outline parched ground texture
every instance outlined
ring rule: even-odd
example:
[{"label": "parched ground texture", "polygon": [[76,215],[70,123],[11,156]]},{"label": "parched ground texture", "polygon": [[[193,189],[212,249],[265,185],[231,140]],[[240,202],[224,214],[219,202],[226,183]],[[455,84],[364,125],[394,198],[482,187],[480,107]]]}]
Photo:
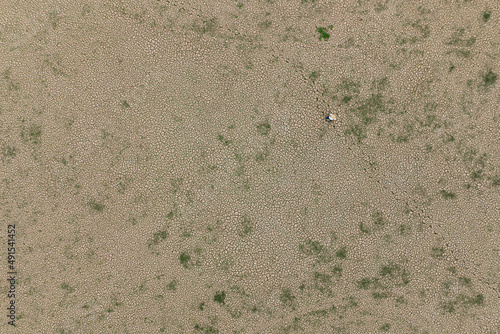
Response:
[{"label": "parched ground texture", "polygon": [[[350,1],[295,0],[127,1],[4,1],[0,1],[0,178],[2,229],[0,236],[3,274],[7,279],[7,224],[16,224],[17,328],[7,325],[8,282],[2,278],[0,333],[382,333],[500,333],[500,291],[499,218],[500,2],[494,0]],[[329,124],[324,117],[335,112],[338,121]]]}]

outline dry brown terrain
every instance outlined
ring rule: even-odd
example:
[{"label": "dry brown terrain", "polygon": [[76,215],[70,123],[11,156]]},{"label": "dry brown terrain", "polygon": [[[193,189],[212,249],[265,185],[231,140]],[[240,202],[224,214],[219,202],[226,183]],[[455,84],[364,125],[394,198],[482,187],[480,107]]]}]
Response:
[{"label": "dry brown terrain", "polygon": [[[2,301],[1,333],[222,333],[500,333],[499,187],[500,183],[499,126],[500,111],[500,2],[495,0],[349,1],[296,0],[20,1],[1,0],[0,5],[0,138]],[[9,324],[9,304],[15,301],[15,327]],[[331,112],[338,115],[334,124],[324,120]],[[14,269],[16,282],[9,286],[10,269]],[[8,258],[8,248],[15,248],[15,256]]]}]

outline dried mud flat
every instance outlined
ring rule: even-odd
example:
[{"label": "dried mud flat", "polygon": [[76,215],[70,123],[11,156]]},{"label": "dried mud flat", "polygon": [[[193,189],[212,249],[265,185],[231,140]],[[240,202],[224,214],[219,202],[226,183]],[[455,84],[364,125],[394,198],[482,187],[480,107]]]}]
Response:
[{"label": "dried mud flat", "polygon": [[[499,145],[500,5],[498,1],[453,0],[445,1],[161,1],[34,1],[30,3],[2,1],[0,5],[0,115],[2,247],[1,333],[499,333]],[[12,300],[15,304],[15,328],[8,317]],[[337,113],[335,124],[324,121],[329,113]],[[16,273],[14,286],[7,280],[13,268]]]}]

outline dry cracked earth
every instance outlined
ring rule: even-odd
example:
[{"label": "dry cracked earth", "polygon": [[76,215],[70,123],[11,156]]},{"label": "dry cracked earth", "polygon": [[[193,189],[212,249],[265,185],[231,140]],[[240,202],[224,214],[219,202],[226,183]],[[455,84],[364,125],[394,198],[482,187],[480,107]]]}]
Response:
[{"label": "dry cracked earth", "polygon": [[[500,2],[493,0],[361,0],[355,1],[291,0],[17,1],[0,1],[0,160],[2,285],[0,333],[248,333],[252,334],[295,333],[500,333],[500,276],[499,235]],[[324,120],[331,113],[338,115],[335,123]]]}]

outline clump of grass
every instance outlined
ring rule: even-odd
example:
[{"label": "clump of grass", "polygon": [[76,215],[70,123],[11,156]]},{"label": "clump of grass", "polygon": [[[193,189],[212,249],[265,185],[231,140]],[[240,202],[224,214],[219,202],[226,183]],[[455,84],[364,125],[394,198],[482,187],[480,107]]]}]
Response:
[{"label": "clump of grass", "polygon": [[495,73],[490,69],[489,70],[486,74],[483,75],[483,84],[486,88],[495,84],[497,80],[497,74]]},{"label": "clump of grass", "polygon": [[21,135],[22,139],[26,141],[30,141],[35,144],[39,144],[41,141],[41,137],[42,133],[41,126],[36,124],[32,124],[28,129],[24,128],[23,129],[21,133]]},{"label": "clump of grass", "polygon": [[88,206],[92,209],[98,212],[102,212],[104,210],[105,206],[104,204],[98,203],[94,200],[92,200],[88,202]]},{"label": "clump of grass", "polygon": [[61,285],[61,289],[67,290],[70,293],[74,292],[75,290],[76,289],[70,286],[66,283],[62,283]]},{"label": "clump of grass", "polygon": [[168,234],[166,230],[162,230],[164,231],[160,231],[153,234],[153,239],[149,241],[149,246],[153,245],[157,245],[161,241],[160,239],[164,240],[165,239],[167,238]]},{"label": "clump of grass", "polygon": [[219,134],[218,136],[218,140],[224,145],[227,146],[233,141],[225,139],[223,135],[221,134]]},{"label": "clump of grass", "polygon": [[299,250],[303,252],[304,254],[309,255],[319,254],[323,249],[324,246],[319,243],[321,242],[310,240],[310,239],[306,241],[306,243],[299,246]]},{"label": "clump of grass", "polygon": [[176,193],[180,188],[183,182],[183,179],[181,178],[172,178],[174,179],[170,179],[169,182],[171,185],[172,189],[172,193]]},{"label": "clump of grass", "polygon": [[186,252],[182,252],[179,257],[180,262],[183,267],[185,268],[189,268],[189,265],[191,260],[191,256]]},{"label": "clump of grass", "polygon": [[445,251],[444,250],[442,247],[433,247],[431,251],[431,257],[432,257],[437,259],[443,257]]},{"label": "clump of grass", "polygon": [[385,332],[389,331],[389,330],[391,326],[389,323],[385,323],[384,325],[380,327],[380,330]]},{"label": "clump of grass", "polygon": [[257,126],[257,130],[260,135],[268,135],[270,131],[271,127],[271,126],[268,121],[260,123]]},{"label": "clump of grass", "polygon": [[338,258],[345,259],[347,255],[347,252],[345,247],[342,247],[342,248],[338,250],[335,254]]},{"label": "clump of grass", "polygon": [[382,94],[378,93],[373,93],[369,98],[364,101],[364,103],[359,106],[356,110],[357,114],[362,120],[363,124],[368,125],[372,123],[376,120],[376,114],[379,112],[384,112],[386,108],[384,103]]},{"label": "clump of grass", "polygon": [[280,300],[283,305],[294,308],[293,307],[294,301],[296,297],[293,295],[290,289],[283,289],[281,294],[280,296]]},{"label": "clump of grass", "polygon": [[441,196],[445,199],[454,199],[456,198],[456,194],[452,192],[449,192],[443,189],[443,190],[440,191]]},{"label": "clump of grass", "polygon": [[252,232],[254,228],[254,225],[248,216],[244,215],[240,224],[240,228],[239,229],[238,234],[240,237],[244,237]]},{"label": "clump of grass", "polygon": [[351,125],[353,124],[351,124],[348,129],[345,130],[345,134],[354,136],[357,140],[360,145],[367,136],[366,129],[357,124]]},{"label": "clump of grass", "polygon": [[213,300],[218,303],[221,304],[225,304],[225,301],[226,295],[224,291],[217,291],[215,295],[214,296]]},{"label": "clump of grass", "polygon": [[309,74],[309,79],[313,82],[314,82],[320,77],[320,73],[316,71],[314,71]]},{"label": "clump of grass", "polygon": [[178,285],[177,279],[176,281],[175,279],[171,281],[167,286],[167,290],[174,291],[177,289],[177,283]]},{"label": "clump of grass", "polygon": [[323,27],[317,27],[316,31],[319,33],[319,38],[320,42],[322,40],[328,41],[329,37],[330,39],[330,34],[328,32],[327,28]]},{"label": "clump of grass", "polygon": [[17,148],[10,146],[4,146],[2,150],[2,155],[5,157],[10,157],[12,158],[16,156],[17,152]]},{"label": "clump of grass", "polygon": [[357,287],[360,289],[366,290],[378,284],[378,279],[374,278],[372,279],[368,278],[364,278],[356,282]]},{"label": "clump of grass", "polygon": [[491,15],[491,10],[486,10],[488,11],[484,11],[482,15],[482,18],[485,23],[490,19]]},{"label": "clump of grass", "polygon": [[385,219],[384,221],[383,215],[381,211],[377,211],[372,214],[372,218],[375,225],[382,226],[385,224]]}]

